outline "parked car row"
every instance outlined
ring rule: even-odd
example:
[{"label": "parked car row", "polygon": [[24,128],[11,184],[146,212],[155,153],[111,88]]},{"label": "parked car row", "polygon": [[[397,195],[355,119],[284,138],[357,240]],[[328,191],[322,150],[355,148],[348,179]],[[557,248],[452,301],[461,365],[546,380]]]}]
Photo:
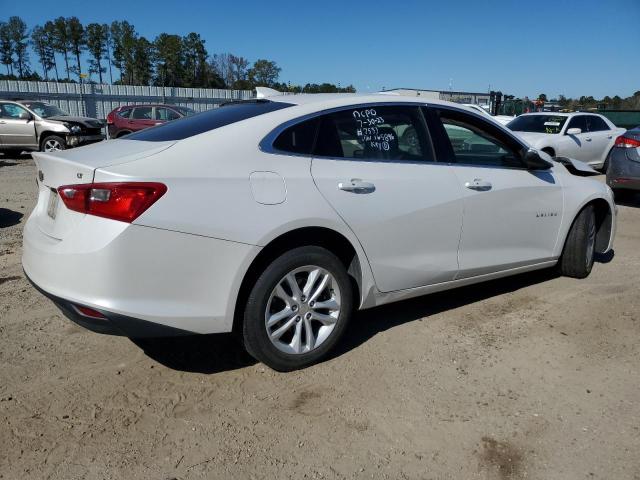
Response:
[{"label": "parked car row", "polygon": [[73,116],[54,105],[38,101],[18,101],[0,100],[0,151],[6,153],[10,152],[19,153],[23,151],[41,151],[52,152],[89,144],[105,140],[104,126],[108,126],[108,133],[111,138],[119,138],[127,134],[187,116],[193,115],[195,111],[186,107],[170,105],[130,105],[118,107],[108,114],[106,122],[91,117]]}]

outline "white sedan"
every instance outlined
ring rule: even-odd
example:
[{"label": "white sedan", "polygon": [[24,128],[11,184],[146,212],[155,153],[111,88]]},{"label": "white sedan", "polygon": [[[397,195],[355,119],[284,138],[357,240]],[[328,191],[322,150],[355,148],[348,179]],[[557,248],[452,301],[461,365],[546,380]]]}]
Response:
[{"label": "white sedan", "polygon": [[65,152],[33,154],[38,170],[39,201],[25,225],[23,267],[30,280],[72,320],[94,331],[127,335],[132,337],[237,332],[250,354],[277,370],[289,370],[307,366],[326,356],[344,332],[353,311],[430,293],[538,269],[556,267],[561,274],[582,278],[591,273],[595,252],[608,252],[614,238],[616,212],[611,191],[604,183],[575,175],[545,154],[536,152],[507,129],[459,104],[382,95],[292,95],[236,103],[110,141]]},{"label": "white sedan", "polygon": [[624,133],[626,129],[618,128],[608,119],[601,115],[581,112],[573,113],[532,113],[520,115],[507,124],[508,128],[515,132],[535,148],[545,152],[552,156],[567,157],[582,161],[596,168],[604,168],[607,157],[614,145],[616,138]]}]

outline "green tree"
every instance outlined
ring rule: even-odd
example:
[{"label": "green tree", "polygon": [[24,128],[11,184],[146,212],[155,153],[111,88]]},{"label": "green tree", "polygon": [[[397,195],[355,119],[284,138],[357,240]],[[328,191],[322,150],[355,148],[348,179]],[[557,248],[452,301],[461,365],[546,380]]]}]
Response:
[{"label": "green tree", "polygon": [[184,62],[183,63],[185,79],[185,86],[198,87],[204,87],[207,83],[208,68],[207,61],[208,56],[205,45],[205,41],[196,33],[192,32],[182,38]]},{"label": "green tree", "polygon": [[86,47],[92,58],[90,60],[90,73],[98,73],[99,83],[102,84],[103,82],[102,74],[106,72],[106,70],[102,65],[102,61],[106,55],[108,40],[108,27],[105,25],[97,23],[92,23],[86,26]]},{"label": "green tree", "polygon": [[13,43],[8,24],[5,22],[0,22],[0,62],[6,66],[8,76],[13,76],[13,65],[14,61],[13,56]]},{"label": "green tree", "polygon": [[55,51],[63,55],[65,63],[66,79],[70,81],[70,70],[68,56],[71,47],[67,24],[67,20],[63,17],[59,17],[53,21],[53,47]]},{"label": "green tree", "polygon": [[153,44],[144,37],[141,37],[136,40],[136,44],[134,50],[134,60],[133,83],[140,85],[150,85],[152,78],[152,74],[154,54]]},{"label": "green tree", "polygon": [[277,83],[281,69],[274,61],[264,59],[260,59],[255,61],[252,67],[248,72],[248,76],[249,80],[253,86],[261,86],[272,87]]},{"label": "green tree", "polygon": [[179,86],[183,84],[184,74],[182,61],[183,53],[183,45],[181,36],[162,33],[154,40],[156,72],[157,74],[156,83],[165,86]]},{"label": "green tree", "polygon": [[126,21],[116,21],[112,23],[110,28],[113,60],[113,65],[120,70],[120,82],[127,82],[132,83],[134,74],[134,53],[136,46],[138,36],[133,25],[130,24]]},{"label": "green tree", "polygon": [[55,60],[55,56],[53,50],[50,45],[47,33],[44,27],[40,26],[35,26],[31,33],[31,41],[34,52],[38,55],[45,79],[47,82],[49,80],[48,71],[54,68]]},{"label": "green tree", "polygon": [[60,81],[56,57],[56,47],[55,49],[56,41],[56,29],[55,25],[53,21],[47,21],[43,27],[47,51],[50,52],[50,58],[52,62],[56,77],[56,81]]},{"label": "green tree", "polygon": [[76,57],[76,66],[74,69],[78,76],[79,81],[82,82],[82,74],[81,57],[82,53],[86,48],[86,38],[85,31],[83,26],[77,17],[71,17],[67,19],[67,25],[70,49],[72,54]]},{"label": "green tree", "polygon": [[7,23],[8,30],[10,35],[13,47],[13,52],[15,53],[16,57],[14,64],[17,67],[19,78],[24,78],[31,74],[30,70],[28,48],[28,43],[29,37],[26,23],[19,16],[12,16]]},{"label": "green tree", "polygon": [[547,95],[543,93],[542,93],[538,95],[538,100],[542,102],[546,102],[547,100]]}]

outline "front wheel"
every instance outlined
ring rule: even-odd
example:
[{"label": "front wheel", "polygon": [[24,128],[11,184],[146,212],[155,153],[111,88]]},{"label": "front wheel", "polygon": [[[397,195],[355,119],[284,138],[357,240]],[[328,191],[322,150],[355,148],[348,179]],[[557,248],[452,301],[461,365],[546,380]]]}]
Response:
[{"label": "front wheel", "polygon": [[42,140],[41,147],[41,151],[48,152],[62,151],[66,149],[66,144],[65,139],[61,137],[56,135],[49,135]]},{"label": "front wheel", "polygon": [[353,292],[351,282],[344,266],[338,258],[326,249],[314,246],[295,248],[275,259],[259,277],[249,295],[244,313],[243,335],[245,347],[250,354],[268,366],[279,371],[290,371],[308,366],[322,359],[335,346],[345,329],[353,309]]},{"label": "front wheel", "polygon": [[595,252],[596,228],[594,207],[591,204],[582,209],[575,219],[567,237],[562,255],[558,264],[559,272],[563,275],[575,278],[584,278],[589,275],[593,267]]}]

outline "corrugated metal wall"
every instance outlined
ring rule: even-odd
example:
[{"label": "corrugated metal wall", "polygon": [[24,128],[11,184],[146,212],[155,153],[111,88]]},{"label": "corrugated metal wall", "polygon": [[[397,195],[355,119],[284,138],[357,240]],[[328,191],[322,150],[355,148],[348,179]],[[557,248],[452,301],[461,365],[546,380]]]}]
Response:
[{"label": "corrugated metal wall", "polygon": [[104,119],[109,112],[120,105],[152,103],[165,103],[189,107],[197,111],[202,111],[214,108],[220,104],[232,100],[240,100],[253,98],[254,92],[247,90],[237,90],[169,87],[138,86],[128,85],[86,84],[26,81],[0,80],[0,99],[20,99],[39,100],[54,104],[67,111],[72,115],[80,115]]}]

